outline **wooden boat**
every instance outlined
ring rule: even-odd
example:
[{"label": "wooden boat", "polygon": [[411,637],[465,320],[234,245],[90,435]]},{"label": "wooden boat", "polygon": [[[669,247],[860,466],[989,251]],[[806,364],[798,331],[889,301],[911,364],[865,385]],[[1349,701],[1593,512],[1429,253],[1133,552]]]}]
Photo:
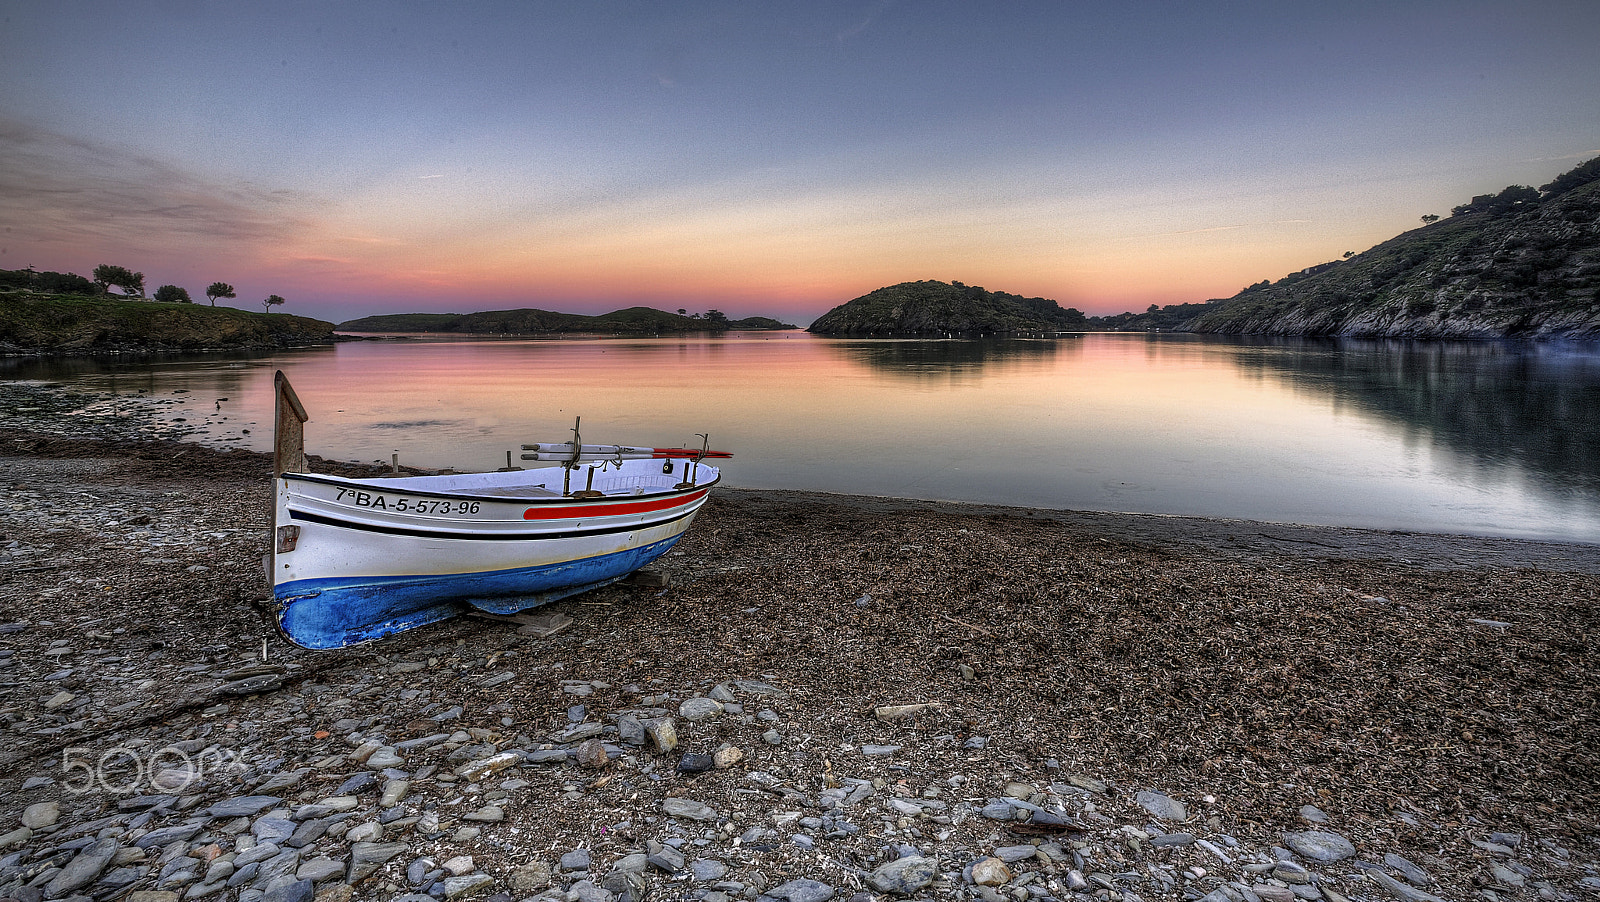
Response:
[{"label": "wooden boat", "polygon": [[[270,605],[278,630],[291,642],[313,650],[346,647],[475,610],[508,615],[619,580],[661,556],[681,538],[719,478],[719,469],[703,461],[731,455],[700,449],[585,445],[575,427],[572,442],[524,446],[523,459],[558,462],[553,466],[469,474],[350,478],[310,473],[304,451],[303,425],[309,418],[282,371],[276,374],[273,543],[268,562],[274,594]],[[575,475],[584,487],[572,488]]]}]

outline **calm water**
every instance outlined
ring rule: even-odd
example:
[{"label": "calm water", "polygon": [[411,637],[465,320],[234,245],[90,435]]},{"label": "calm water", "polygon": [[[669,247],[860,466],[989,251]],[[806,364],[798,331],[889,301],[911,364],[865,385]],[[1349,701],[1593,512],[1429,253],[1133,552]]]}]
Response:
[{"label": "calm water", "polygon": [[65,380],[90,388],[182,399],[190,422],[203,421],[212,441],[265,450],[270,442],[271,373],[285,369],[309,411],[307,450],[333,458],[386,461],[397,450],[403,463],[492,470],[523,442],[567,440],[573,417],[582,415],[585,441],[664,445],[698,444],[695,433],[710,432],[713,448],[736,453],[723,471],[727,484],[1061,508],[1126,511],[1600,542],[1600,349],[1517,345],[1285,340],[1094,334],[1050,340],[945,341],[824,339],[798,333],[751,333],[717,337],[537,341],[443,340],[356,342],[265,357],[189,359],[113,364],[102,361],[12,362],[0,378]]}]

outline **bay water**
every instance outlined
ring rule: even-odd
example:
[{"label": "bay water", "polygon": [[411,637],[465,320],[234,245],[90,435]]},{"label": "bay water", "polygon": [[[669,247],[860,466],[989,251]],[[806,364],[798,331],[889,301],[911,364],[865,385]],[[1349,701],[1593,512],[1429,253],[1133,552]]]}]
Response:
[{"label": "bay water", "polygon": [[65,382],[82,389],[163,399],[209,444],[269,450],[273,371],[285,370],[309,412],[307,451],[326,457],[474,471],[499,468],[527,442],[567,441],[579,416],[584,442],[697,447],[706,433],[713,449],[735,454],[721,469],[727,485],[1089,510],[1121,511],[1600,543],[1600,347],[1576,345],[1281,339],[1094,333],[1046,339],[928,340],[825,338],[797,332],[638,338],[497,339],[484,337],[394,336],[266,355],[7,361],[0,378]]}]

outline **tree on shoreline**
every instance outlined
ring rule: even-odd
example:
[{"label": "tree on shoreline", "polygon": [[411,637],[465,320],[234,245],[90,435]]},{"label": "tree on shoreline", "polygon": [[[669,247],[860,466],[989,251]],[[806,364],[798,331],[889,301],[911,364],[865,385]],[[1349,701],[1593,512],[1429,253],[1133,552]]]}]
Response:
[{"label": "tree on shoreline", "polygon": [[206,290],[206,295],[210,301],[210,305],[214,307],[217,299],[222,298],[232,299],[237,297],[235,290],[230,284],[218,281],[211,284]]},{"label": "tree on shoreline", "polygon": [[282,297],[274,294],[262,301],[265,311],[271,313],[271,307],[283,305],[287,301]]},{"label": "tree on shoreline", "polygon": [[113,285],[120,287],[127,296],[144,296],[144,274],[133,272],[122,266],[102,264],[96,267],[93,273],[93,281],[100,286],[102,290],[108,290]]},{"label": "tree on shoreline", "polygon": [[192,299],[185,288],[169,284],[158,287],[153,296],[154,301],[173,303],[192,303]]}]

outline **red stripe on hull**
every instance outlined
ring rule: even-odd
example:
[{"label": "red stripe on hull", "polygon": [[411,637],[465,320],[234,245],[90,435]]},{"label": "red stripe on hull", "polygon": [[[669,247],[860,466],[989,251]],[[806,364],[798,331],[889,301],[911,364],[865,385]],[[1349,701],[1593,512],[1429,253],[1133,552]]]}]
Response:
[{"label": "red stripe on hull", "polygon": [[581,517],[599,517],[643,513],[663,510],[689,503],[705,496],[709,490],[701,490],[684,496],[646,501],[609,504],[601,503],[572,506],[527,508],[523,515],[523,520],[563,519]]}]

